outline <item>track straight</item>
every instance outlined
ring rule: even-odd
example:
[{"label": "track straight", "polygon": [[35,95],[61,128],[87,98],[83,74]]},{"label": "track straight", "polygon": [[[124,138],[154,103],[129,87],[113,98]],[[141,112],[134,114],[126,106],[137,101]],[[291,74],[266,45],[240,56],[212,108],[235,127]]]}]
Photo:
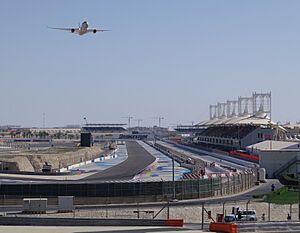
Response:
[{"label": "track straight", "polygon": [[102,181],[121,180],[129,180],[142,171],[148,166],[154,162],[156,158],[135,141],[127,141],[126,144],[128,157],[126,160],[119,164],[100,172],[87,177],[82,180]]}]

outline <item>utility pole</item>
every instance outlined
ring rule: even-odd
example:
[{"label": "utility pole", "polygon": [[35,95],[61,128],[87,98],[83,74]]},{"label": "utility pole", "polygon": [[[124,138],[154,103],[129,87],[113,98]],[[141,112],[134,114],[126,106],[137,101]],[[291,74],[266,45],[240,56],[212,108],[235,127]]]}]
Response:
[{"label": "utility pole", "polygon": [[158,117],[154,117],[154,119],[158,119],[158,124],[159,122],[158,127],[161,128],[161,121],[165,118],[161,116]]},{"label": "utility pole", "polygon": [[165,119],[163,118],[165,117],[160,117],[162,116],[158,117],[159,123],[159,128],[161,128],[161,120]]},{"label": "utility pole", "polygon": [[131,116],[127,116],[129,117],[124,117],[122,118],[127,118],[128,120],[128,129],[130,129],[131,125],[131,120],[134,118]]},{"label": "utility pole", "polygon": [[137,119],[136,121],[138,122],[138,127],[140,127],[140,122],[144,120],[140,119]]},{"label": "utility pole", "polygon": [[175,201],[176,199],[176,193],[175,178],[175,166],[174,155],[172,155],[172,181],[173,189],[172,200]]},{"label": "utility pole", "polygon": [[43,128],[45,128],[45,112],[43,112]]},{"label": "utility pole", "polygon": [[[298,198],[300,198],[300,178],[298,178]],[[298,220],[300,220],[300,202],[299,200],[298,207]],[[299,173],[298,174],[299,176]]]},{"label": "utility pole", "polygon": [[82,118],[85,120],[87,126],[87,123],[88,125],[87,118],[86,117]]}]

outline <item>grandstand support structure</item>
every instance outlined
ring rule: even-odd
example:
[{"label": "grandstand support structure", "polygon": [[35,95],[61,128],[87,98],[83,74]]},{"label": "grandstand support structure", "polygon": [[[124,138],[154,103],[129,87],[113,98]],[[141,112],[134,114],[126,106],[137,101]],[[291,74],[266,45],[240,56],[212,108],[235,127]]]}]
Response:
[{"label": "grandstand support structure", "polygon": [[228,100],[225,102],[219,102],[215,105],[209,105],[209,120],[228,118],[232,117],[239,116],[255,115],[259,113],[263,113],[267,115],[271,120],[271,92],[263,93],[253,92],[251,97],[245,97],[239,96],[237,100]]},{"label": "grandstand support structure", "polygon": [[217,117],[220,118],[226,117],[226,113],[227,103],[217,103]]},{"label": "grandstand support structure", "polygon": [[271,92],[267,93],[258,93],[254,92],[252,97],[253,99],[253,114],[260,113],[258,112],[267,113],[271,119]]},{"label": "grandstand support structure", "polygon": [[209,108],[210,120],[211,120],[217,117],[217,105],[210,105]]},{"label": "grandstand support structure", "polygon": [[227,110],[227,117],[230,117],[238,115],[236,114],[237,112],[238,101],[234,100],[227,100],[227,106],[226,104]]},{"label": "grandstand support structure", "polygon": [[253,98],[251,97],[238,97],[238,115],[240,116],[247,115],[253,113]]}]

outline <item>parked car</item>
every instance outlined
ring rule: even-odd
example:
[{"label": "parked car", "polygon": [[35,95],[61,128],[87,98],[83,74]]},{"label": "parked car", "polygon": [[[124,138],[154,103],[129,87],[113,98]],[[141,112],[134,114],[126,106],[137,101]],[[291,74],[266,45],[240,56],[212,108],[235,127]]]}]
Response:
[{"label": "parked car", "polygon": [[254,210],[239,210],[236,216],[237,221],[257,221],[256,211]]},{"label": "parked car", "polygon": [[229,214],[225,216],[224,219],[225,222],[235,222],[236,220],[236,215],[232,214]]}]

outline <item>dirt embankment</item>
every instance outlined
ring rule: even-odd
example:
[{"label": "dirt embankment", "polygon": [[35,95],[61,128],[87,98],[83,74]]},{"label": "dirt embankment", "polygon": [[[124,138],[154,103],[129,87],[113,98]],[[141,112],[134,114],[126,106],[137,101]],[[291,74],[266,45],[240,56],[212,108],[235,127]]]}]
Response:
[{"label": "dirt embankment", "polygon": [[89,148],[74,148],[70,149],[60,148],[52,148],[45,150],[37,150],[21,151],[0,156],[0,160],[14,164],[15,164],[16,168],[15,169],[19,171],[27,171],[32,172],[37,171],[41,171],[42,167],[45,162],[52,165],[52,169],[57,169],[74,164],[93,159],[99,157],[100,153],[108,153],[100,146],[96,146]]}]

